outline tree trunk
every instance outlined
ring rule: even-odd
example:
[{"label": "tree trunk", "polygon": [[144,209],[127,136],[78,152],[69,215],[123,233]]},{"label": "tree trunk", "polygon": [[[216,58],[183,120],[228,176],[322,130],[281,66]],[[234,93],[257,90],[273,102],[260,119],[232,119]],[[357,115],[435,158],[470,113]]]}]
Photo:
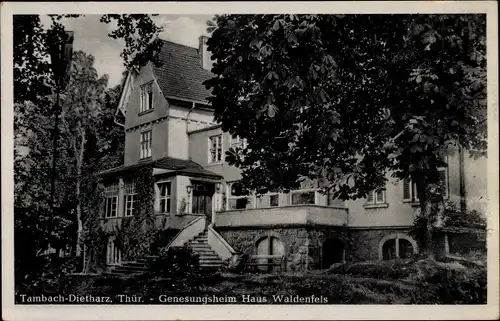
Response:
[{"label": "tree trunk", "polygon": [[412,180],[416,182],[417,188],[417,192],[420,204],[421,216],[421,223],[420,228],[422,229],[418,234],[420,239],[418,241],[420,249],[420,253],[425,257],[434,260],[441,252],[440,250],[438,237],[436,233],[436,228],[442,227],[444,224],[444,201],[441,193],[436,193],[436,184],[432,182],[424,175],[416,175]]},{"label": "tree trunk", "polygon": [[80,256],[82,252],[82,235],[83,229],[81,203],[80,196],[81,198],[81,178],[83,163],[86,139],[86,134],[85,129],[82,129],[81,132],[79,152],[77,159],[77,171],[76,192],[77,204],[76,208],[78,229],[77,234],[76,255]]}]

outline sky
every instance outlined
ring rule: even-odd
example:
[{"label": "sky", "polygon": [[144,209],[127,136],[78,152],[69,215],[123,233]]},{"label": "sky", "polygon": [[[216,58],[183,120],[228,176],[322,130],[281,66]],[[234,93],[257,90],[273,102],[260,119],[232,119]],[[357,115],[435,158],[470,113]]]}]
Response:
[{"label": "sky", "polygon": [[[123,61],[119,54],[123,51],[124,42],[120,40],[116,40],[108,37],[108,33],[113,30],[116,25],[101,23],[99,20],[101,15],[85,15],[84,17],[63,19],[63,23],[68,31],[74,31],[74,38],[73,51],[80,50],[93,55],[95,58],[95,66],[100,76],[108,73],[109,79],[108,87],[112,87],[119,84],[124,70]],[[206,34],[206,21],[211,20],[212,16],[208,15],[158,15],[153,18],[157,24],[162,26],[165,30],[159,35],[162,39],[197,48],[199,35]],[[49,16],[40,16],[44,27],[49,27],[51,22]]]}]

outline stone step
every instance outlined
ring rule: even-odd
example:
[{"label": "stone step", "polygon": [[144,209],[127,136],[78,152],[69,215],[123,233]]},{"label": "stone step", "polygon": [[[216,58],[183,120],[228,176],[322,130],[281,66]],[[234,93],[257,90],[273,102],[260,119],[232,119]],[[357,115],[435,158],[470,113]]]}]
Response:
[{"label": "stone step", "polygon": [[222,265],[223,262],[219,260],[200,260],[200,266],[209,266]]},{"label": "stone step", "polygon": [[211,249],[211,247],[206,243],[193,243],[189,245],[190,247],[194,249],[195,248],[207,248]]},{"label": "stone step", "polygon": [[213,251],[213,249],[209,246],[193,246],[191,247],[192,251]]},{"label": "stone step", "polygon": [[211,257],[219,258],[219,256],[215,253],[205,253],[201,254],[202,253],[198,254],[200,258],[213,258]]},{"label": "stone step", "polygon": [[192,246],[200,246],[198,245],[207,246],[211,246],[207,243],[209,242],[203,242],[191,241],[187,243],[189,244],[187,245]]},{"label": "stone step", "polygon": [[120,265],[126,267],[139,268],[148,268],[147,264],[142,262],[125,262],[127,263],[123,263]]},{"label": "stone step", "polygon": [[200,265],[200,268],[204,270],[213,270],[211,269],[215,270],[221,267],[223,265],[221,264],[206,264],[204,265]]},{"label": "stone step", "polygon": [[111,269],[112,272],[123,272],[140,273],[145,272],[149,269],[145,268],[139,268],[123,266],[118,266]]}]

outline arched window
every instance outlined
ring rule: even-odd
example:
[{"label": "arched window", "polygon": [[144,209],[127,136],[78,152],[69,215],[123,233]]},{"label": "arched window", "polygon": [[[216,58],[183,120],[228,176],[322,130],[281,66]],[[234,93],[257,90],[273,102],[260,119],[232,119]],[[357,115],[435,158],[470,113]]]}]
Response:
[{"label": "arched window", "polygon": [[417,252],[417,244],[412,238],[405,234],[401,233],[389,235],[382,239],[379,245],[379,258],[383,260],[405,259],[410,258]]},{"label": "arched window", "polygon": [[387,240],[383,245],[383,260],[392,260],[397,258],[396,249],[396,239],[389,239],[391,240]]},{"label": "arched window", "polygon": [[[256,244],[256,249],[257,255],[285,255],[285,250],[284,245],[278,237],[272,236],[267,236],[258,240]],[[265,270],[270,270],[272,267],[261,266],[260,269]],[[263,263],[267,260],[269,260],[265,258],[258,259]]]}]

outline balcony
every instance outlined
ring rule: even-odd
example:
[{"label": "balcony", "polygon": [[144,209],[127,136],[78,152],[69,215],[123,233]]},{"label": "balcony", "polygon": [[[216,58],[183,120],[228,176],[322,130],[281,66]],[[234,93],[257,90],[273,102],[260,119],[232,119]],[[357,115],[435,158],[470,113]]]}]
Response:
[{"label": "balcony", "polygon": [[268,208],[242,209],[240,210],[229,210],[215,214],[215,226],[219,228],[244,227],[259,227],[282,226],[341,226],[347,223],[348,215],[348,209],[341,207],[337,207],[314,205],[292,205],[292,206]]}]

